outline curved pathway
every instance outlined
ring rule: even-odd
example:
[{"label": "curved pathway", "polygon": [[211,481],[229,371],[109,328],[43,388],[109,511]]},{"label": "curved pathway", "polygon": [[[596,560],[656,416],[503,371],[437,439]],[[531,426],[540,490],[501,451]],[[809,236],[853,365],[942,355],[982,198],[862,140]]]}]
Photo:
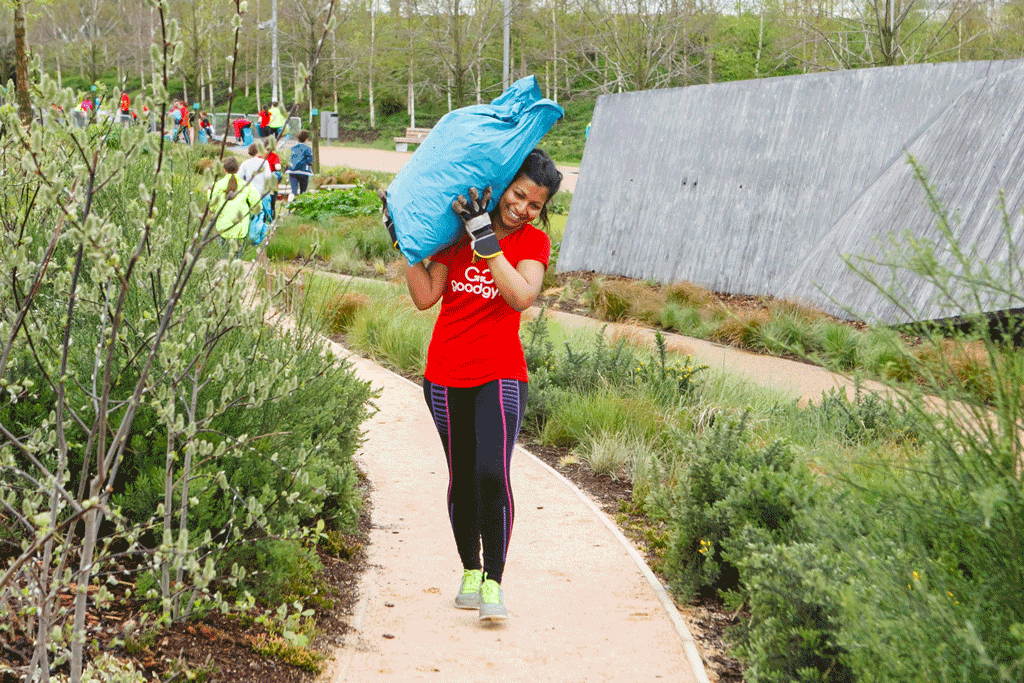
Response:
[{"label": "curved pathway", "polygon": [[366,440],[356,459],[372,486],[372,527],[368,550],[369,568],[361,580],[359,601],[344,644],[321,679],[332,683],[372,681],[482,681],[502,680],[561,683],[576,681],[708,681],[695,645],[660,585],[651,586],[653,576],[612,523],[569,482],[522,449],[518,449],[512,470],[516,504],[516,524],[503,586],[511,619],[499,626],[481,626],[474,611],[454,609],[452,601],[462,573],[444,506],[447,474],[443,453],[419,386],[337,346],[337,352],[351,360],[357,374],[380,391],[376,413],[364,426]]},{"label": "curved pathway", "polygon": [[[321,167],[329,167],[346,166],[352,168],[393,173],[397,173],[411,156],[413,152],[396,152],[376,149],[330,146],[320,144],[320,159]],[[579,171],[579,167],[558,165],[563,174],[562,189],[574,192]]]},{"label": "curved pathway", "polygon": [[[489,682],[498,679],[534,683],[668,681],[705,683],[708,679],[692,637],[663,588],[630,543],[594,504],[565,478],[519,447],[512,468],[517,518],[503,586],[511,619],[497,626],[481,626],[474,611],[454,609],[452,601],[462,573],[445,509],[447,474],[443,453],[419,386],[335,344],[336,352],[351,361],[357,374],[380,391],[376,414],[364,424],[365,442],[355,458],[372,486],[372,523],[368,551],[369,568],[361,580],[358,603],[345,641],[320,679],[326,683],[397,681]],[[808,401],[835,387],[853,388],[846,379],[801,363],[758,356],[719,345],[675,335],[666,335],[670,347],[712,367],[726,369]],[[320,147],[322,164],[396,172],[410,155],[377,150]],[[564,326],[601,326],[605,323],[558,312],[547,313]],[[654,337],[654,331],[630,327],[626,334]],[[610,334],[626,326],[607,325]]]}]

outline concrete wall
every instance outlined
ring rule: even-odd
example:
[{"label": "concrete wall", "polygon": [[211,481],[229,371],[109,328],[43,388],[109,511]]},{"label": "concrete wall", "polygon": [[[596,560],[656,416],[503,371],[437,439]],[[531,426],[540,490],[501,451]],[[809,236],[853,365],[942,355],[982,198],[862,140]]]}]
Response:
[{"label": "concrete wall", "polygon": [[[922,164],[941,199],[960,215],[957,231],[989,263],[1008,258],[997,201],[1004,190],[1014,236],[1021,238],[1024,197],[1024,60],[1002,62],[948,63],[847,71],[602,96],[597,102],[558,262],[558,271],[590,270],[664,282],[688,280],[717,291],[778,296],[802,300],[844,317],[891,322],[949,317],[966,311],[944,307],[940,295],[911,278],[904,278],[909,310],[888,301],[847,267],[842,255],[880,256],[879,242],[893,234],[900,249],[906,234],[935,239],[934,218],[906,157],[909,152]],[[1020,308],[1023,304],[1012,296],[982,303],[985,310]],[[888,278],[885,268],[876,268],[877,277]]]}]

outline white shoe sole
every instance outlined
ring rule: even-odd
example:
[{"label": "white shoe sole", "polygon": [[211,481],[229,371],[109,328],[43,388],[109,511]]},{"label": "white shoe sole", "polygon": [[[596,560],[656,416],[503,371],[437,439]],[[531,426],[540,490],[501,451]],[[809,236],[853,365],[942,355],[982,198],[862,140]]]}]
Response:
[{"label": "white shoe sole", "polygon": [[461,600],[462,596],[455,597],[454,606],[459,609],[474,610],[478,610],[480,606],[479,595],[477,594]]},{"label": "white shoe sole", "polygon": [[494,621],[504,621],[508,619],[508,615],[506,611],[505,613],[498,614],[489,614],[485,615],[481,614],[479,617],[479,621],[483,622]]}]

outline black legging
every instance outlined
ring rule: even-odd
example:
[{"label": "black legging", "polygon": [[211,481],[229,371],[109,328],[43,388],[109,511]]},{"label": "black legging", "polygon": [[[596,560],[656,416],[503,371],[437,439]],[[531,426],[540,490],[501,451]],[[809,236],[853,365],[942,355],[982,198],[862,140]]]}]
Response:
[{"label": "black legging", "polygon": [[490,579],[501,582],[514,519],[514,504],[509,473],[512,453],[526,408],[527,382],[503,378],[473,388],[452,388],[424,381],[424,395],[439,434],[449,467],[448,511],[459,555],[465,569],[481,569],[481,545],[483,553],[482,568]]}]

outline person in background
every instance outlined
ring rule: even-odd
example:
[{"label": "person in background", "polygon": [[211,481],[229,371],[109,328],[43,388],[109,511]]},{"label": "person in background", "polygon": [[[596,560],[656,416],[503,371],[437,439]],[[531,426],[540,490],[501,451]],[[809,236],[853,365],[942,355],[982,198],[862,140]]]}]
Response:
[{"label": "person in background", "polygon": [[258,137],[267,137],[270,133],[269,123],[270,121],[270,114],[264,106],[258,113]]},{"label": "person in background", "polygon": [[271,221],[276,215],[277,188],[282,176],[282,166],[280,158],[276,151],[276,140],[272,137],[268,137],[264,140],[267,151],[265,158],[272,173],[272,177],[269,182],[270,186],[271,210],[270,215]]},{"label": "person in background", "polygon": [[210,201],[210,211],[218,233],[228,255],[233,251],[232,242],[237,244],[236,258],[241,256],[245,249],[251,215],[256,211],[261,209],[260,199],[255,189],[248,183],[241,181],[237,175],[240,164],[235,156],[227,156],[222,163],[225,175],[217,181],[211,190]]},{"label": "person in background", "polygon": [[313,173],[312,166],[313,160],[312,149],[306,143],[309,137],[309,131],[303,129],[298,136],[298,143],[291,148],[289,168],[289,176],[291,188],[291,193],[289,200],[307,191],[309,180]]},{"label": "person in background", "polygon": [[127,122],[133,118],[130,107],[131,103],[130,97],[127,93],[122,91],[120,96],[119,111],[120,122]]},{"label": "person in background", "polygon": [[272,218],[271,196],[268,190],[273,178],[269,164],[261,154],[263,150],[258,143],[252,143],[248,149],[249,158],[240,164],[238,174],[242,181],[250,184],[256,191],[260,198],[265,220],[269,222]]},{"label": "person in background", "polygon": [[213,143],[214,139],[214,130],[208,113],[204,111],[199,112],[198,130],[201,135],[199,139],[205,138],[205,142],[209,143]]},{"label": "person in background", "polygon": [[[547,234],[531,224],[538,219],[547,226],[547,204],[557,192],[563,177],[548,154],[537,148],[530,153],[491,213],[487,210],[492,191],[488,188],[481,194],[474,187],[451,204],[461,220],[466,234],[457,242],[416,265],[404,267],[410,297],[418,309],[426,310],[442,302],[429,344],[423,386],[425,399],[440,437],[449,472],[447,508],[463,570],[462,580],[453,604],[459,609],[477,609],[481,622],[508,619],[501,586],[515,513],[510,478],[511,458],[525,412],[527,396],[527,366],[519,334],[521,313],[537,299],[550,257],[551,242]],[[398,243],[384,195],[384,222],[393,243]]]},{"label": "person in background", "polygon": [[176,124],[176,127],[171,141],[177,142],[180,136],[184,137],[185,144],[191,144],[190,131],[190,115],[186,103],[179,99],[172,108],[171,115]]},{"label": "person in background", "polygon": [[268,133],[272,135],[276,138],[279,138],[282,129],[287,122],[286,115],[281,105],[277,101],[273,101],[269,110]]}]

